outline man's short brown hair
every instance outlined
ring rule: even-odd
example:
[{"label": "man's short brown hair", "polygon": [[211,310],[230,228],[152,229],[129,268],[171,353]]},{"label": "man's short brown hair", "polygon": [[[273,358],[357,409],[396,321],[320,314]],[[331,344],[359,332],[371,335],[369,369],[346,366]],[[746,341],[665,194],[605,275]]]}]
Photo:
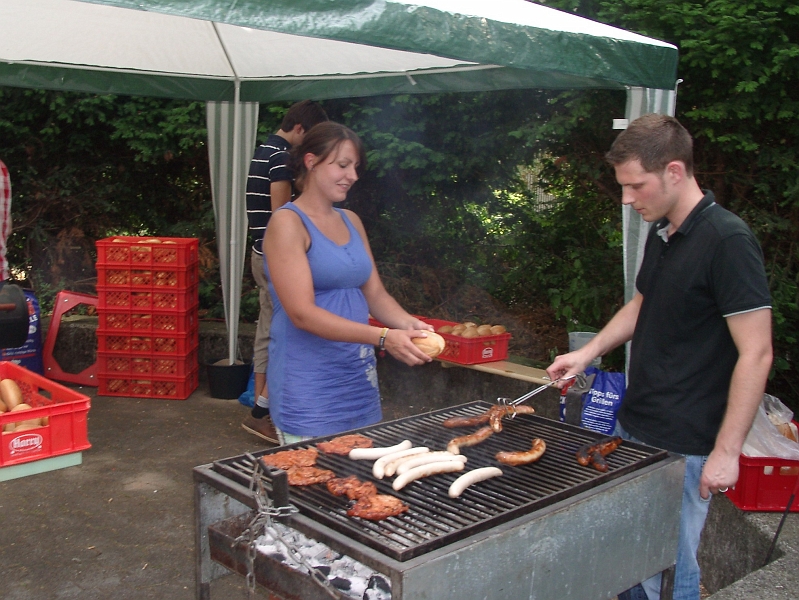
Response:
[{"label": "man's short brown hair", "polygon": [[644,170],[649,173],[662,173],[671,161],[683,161],[688,176],[693,176],[693,141],[690,134],[674,117],[658,114],[646,114],[633,121],[628,128],[620,133],[605,156],[606,160],[613,166],[621,165],[632,160],[638,160]]},{"label": "man's short brown hair", "polygon": [[291,106],[284,117],[281,124],[281,130],[285,132],[289,132],[298,124],[302,126],[305,132],[309,131],[314,125],[328,120],[328,116],[321,106],[315,102],[310,100],[305,100],[296,103]]}]

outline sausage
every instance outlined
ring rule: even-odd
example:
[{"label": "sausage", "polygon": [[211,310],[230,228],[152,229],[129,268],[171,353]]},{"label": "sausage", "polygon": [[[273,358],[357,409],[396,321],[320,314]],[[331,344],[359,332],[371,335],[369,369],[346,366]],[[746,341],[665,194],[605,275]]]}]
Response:
[{"label": "sausage", "polygon": [[[577,462],[583,466],[593,465],[598,471],[604,472],[608,470],[608,464],[603,458],[617,449],[622,444],[622,438],[619,436],[613,436],[604,438],[593,444],[587,444],[579,448],[576,453]],[[597,456],[600,462],[597,465]]]},{"label": "sausage", "polygon": [[460,461],[454,461],[450,460],[425,464],[409,470],[395,478],[392,486],[395,491],[399,491],[409,483],[420,478],[438,474],[460,471],[464,469],[464,463]]},{"label": "sausage", "polygon": [[599,451],[595,451],[591,456],[591,464],[597,471],[602,472],[608,472],[608,465],[601,453]]},{"label": "sausage", "polygon": [[472,446],[484,441],[494,433],[490,426],[485,426],[473,433],[465,436],[456,437],[449,442],[446,449],[453,454],[460,454],[460,447],[467,447]]},{"label": "sausage", "polygon": [[[432,462],[437,462],[441,461],[454,460],[462,462],[467,462],[467,457],[444,451],[431,452],[414,456],[407,457],[407,459],[400,459],[403,461],[396,467],[395,472],[398,476],[409,470],[418,466]],[[385,476],[390,476],[389,470],[387,466]]]},{"label": "sausage", "polygon": [[405,454],[398,456],[384,465],[384,477],[389,477],[394,475],[400,466],[401,466],[407,461],[427,455],[432,454],[425,446],[424,451]]},{"label": "sausage", "polygon": [[499,452],[495,455],[496,460],[504,464],[512,466],[517,466],[531,463],[537,461],[542,456],[546,449],[546,445],[543,439],[537,438],[532,441],[531,450],[524,452],[511,452],[507,451]]},{"label": "sausage", "polygon": [[462,416],[450,417],[442,422],[443,427],[454,428],[472,426],[480,425],[488,422],[489,418],[488,412],[479,415],[466,417]]},{"label": "sausage", "polygon": [[617,449],[622,443],[622,438],[619,436],[615,436],[601,440],[595,446],[595,448],[603,457],[606,456]]},{"label": "sausage", "polygon": [[382,479],[385,475],[385,469],[386,465],[394,460],[405,456],[427,452],[429,452],[429,448],[425,447],[412,447],[385,455],[377,459],[373,465],[372,473],[378,479]]},{"label": "sausage", "polygon": [[502,431],[502,419],[507,416],[518,414],[532,414],[535,412],[532,407],[524,405],[515,406],[507,405],[500,405],[492,407],[489,411],[489,422],[491,427],[494,432],[498,433]]},{"label": "sausage", "polygon": [[394,452],[406,449],[411,448],[412,444],[408,439],[399,444],[389,447],[363,448],[354,448],[349,453],[349,458],[355,460],[375,460],[381,457]]},{"label": "sausage", "polygon": [[443,427],[453,428],[471,426],[476,426],[489,422],[496,433],[502,430],[501,420],[503,417],[515,414],[532,414],[535,412],[532,407],[524,405],[515,406],[505,405],[495,405],[480,415],[470,416],[450,417],[442,422]]},{"label": "sausage", "polygon": [[591,459],[591,455],[589,452],[593,446],[590,445],[584,445],[577,450],[576,456],[578,464],[585,466],[589,466]]},{"label": "sausage", "polygon": [[502,470],[496,467],[483,467],[467,472],[456,479],[451,485],[447,494],[452,498],[456,498],[460,496],[466,488],[478,482],[491,478],[503,475]]}]

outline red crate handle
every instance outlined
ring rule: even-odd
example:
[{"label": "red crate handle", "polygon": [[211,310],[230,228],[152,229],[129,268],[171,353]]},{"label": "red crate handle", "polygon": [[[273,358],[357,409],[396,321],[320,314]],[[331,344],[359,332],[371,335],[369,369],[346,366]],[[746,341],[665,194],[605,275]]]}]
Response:
[{"label": "red crate handle", "polygon": [[81,293],[65,291],[60,291],[56,296],[53,313],[43,350],[43,363],[45,374],[48,378],[80,385],[98,387],[97,368],[97,361],[79,373],[75,374],[65,372],[54,358],[52,354],[63,314],[67,311],[79,305],[84,304],[97,307],[99,297]]}]

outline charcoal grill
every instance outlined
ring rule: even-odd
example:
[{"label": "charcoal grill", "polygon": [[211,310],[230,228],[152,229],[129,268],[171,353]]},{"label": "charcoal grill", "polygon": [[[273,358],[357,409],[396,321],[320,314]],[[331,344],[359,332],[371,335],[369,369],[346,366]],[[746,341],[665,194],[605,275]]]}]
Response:
[{"label": "charcoal grill", "polygon": [[[608,598],[648,576],[671,567],[676,552],[683,460],[660,450],[628,441],[606,458],[610,468],[605,474],[576,464],[575,452],[581,445],[600,439],[600,434],[532,414],[504,420],[503,432],[461,452],[468,457],[467,469],[498,465],[493,456],[500,450],[528,450],[532,439],[540,436],[547,442],[547,452],[535,465],[503,468],[504,475],[468,489],[460,498],[450,499],[446,490],[460,472],[416,481],[395,493],[390,480],[376,481],[379,493],[394,494],[410,506],[406,513],[376,523],[347,517],[348,500],[330,495],[323,485],[291,488],[291,502],[300,511],[289,520],[289,525],[391,578],[393,599],[452,598]],[[198,598],[208,598],[209,582],[219,571],[209,558],[241,572],[243,555],[229,544],[246,522],[235,518],[256,506],[248,488],[254,466],[248,456],[237,456],[195,468],[198,521]],[[378,446],[391,446],[407,438],[415,445],[444,450],[450,438],[470,432],[475,428],[447,429],[440,424],[447,417],[478,415],[492,406],[484,402],[475,402],[358,429]],[[353,475],[372,481],[371,462],[320,453],[317,466],[333,470],[339,476]],[[267,566],[274,591],[287,593],[298,588]],[[334,435],[252,454],[256,457],[286,449],[307,448]],[[271,489],[270,477],[264,476],[265,488]]]}]

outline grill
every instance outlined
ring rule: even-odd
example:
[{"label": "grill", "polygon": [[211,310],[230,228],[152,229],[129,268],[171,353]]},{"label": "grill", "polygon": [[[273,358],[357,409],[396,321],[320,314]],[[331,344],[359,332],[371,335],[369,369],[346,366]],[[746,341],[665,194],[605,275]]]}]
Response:
[{"label": "grill", "polygon": [[[399,561],[405,561],[574,495],[666,457],[667,452],[627,442],[608,457],[609,471],[604,473],[576,464],[575,455],[578,447],[602,437],[589,431],[532,415],[518,415],[513,419],[504,419],[502,432],[475,446],[462,449],[462,454],[468,457],[467,470],[487,466],[498,466],[494,456],[499,450],[528,450],[532,438],[543,438],[548,447],[541,460],[533,465],[518,467],[502,466],[504,475],[469,488],[460,498],[450,499],[447,492],[450,485],[462,472],[417,480],[396,493],[391,486],[391,480],[376,481],[378,492],[397,496],[411,507],[406,513],[377,522],[347,517],[348,500],[331,495],[324,485],[291,487],[292,502],[303,514]],[[455,409],[447,409],[364,428],[357,431],[375,440],[375,446],[391,446],[408,438],[415,446],[428,446],[432,450],[443,450],[453,437],[471,432],[474,428],[447,429],[440,425],[449,416],[469,416],[484,413],[491,405],[484,402],[474,402]],[[316,466],[334,471],[339,476],[355,475],[363,480],[372,481],[371,461],[353,461],[348,458],[320,453]],[[247,486],[252,474],[252,463],[247,457],[234,457],[214,463],[214,470]],[[257,457],[287,449],[307,448],[335,436],[316,439],[313,444],[302,443],[253,454]]]},{"label": "grill", "polygon": [[[532,438],[543,437],[548,447],[542,458],[532,465],[513,467],[501,465],[504,475],[468,488],[459,499],[448,498],[449,485],[462,473],[451,473],[418,480],[396,493],[391,487],[391,479],[375,481],[371,473],[372,461],[353,461],[348,458],[320,453],[316,465],[333,471],[340,477],[351,475],[377,484],[378,492],[397,496],[411,508],[401,515],[376,522],[347,517],[348,500],[330,494],[324,485],[290,487],[290,501],[301,512],[289,521],[294,527],[391,577],[394,598],[486,597],[469,592],[477,584],[462,573],[464,590],[439,595],[417,595],[412,589],[435,589],[435,580],[444,564],[468,563],[471,559],[488,566],[504,581],[509,575],[506,568],[477,548],[489,544],[501,531],[524,555],[537,540],[519,541],[530,523],[547,527],[552,523],[563,521],[559,547],[546,561],[577,557],[594,552],[609,558],[605,570],[619,573],[609,589],[619,591],[673,564],[677,524],[679,501],[675,477],[681,477],[682,461],[661,450],[627,441],[606,459],[610,470],[604,473],[576,464],[576,449],[603,436],[587,430],[534,415],[521,415],[503,421],[503,431],[480,444],[461,450],[468,458],[466,470],[498,464],[494,457],[499,450],[528,450]],[[253,466],[251,460],[244,454],[195,469],[200,513],[197,538],[203,556],[209,544],[206,527],[223,518],[247,511],[255,505],[248,492]],[[469,433],[475,428],[445,429],[440,423],[448,417],[479,415],[492,406],[487,402],[474,402],[355,430],[373,439],[376,446],[390,446],[408,438],[414,445],[443,450],[451,438]],[[614,552],[633,554],[615,557],[598,540],[569,551],[566,547],[596,538],[591,529],[613,531],[624,544],[613,542]],[[242,504],[234,511],[226,498],[226,506],[203,510],[203,499],[213,488]],[[286,449],[308,448],[335,435],[252,454],[255,458]],[[212,569],[200,559],[198,583],[212,579]],[[538,558],[532,557],[513,567],[512,574],[535,567]],[[530,597],[583,597],[578,594],[565,595],[559,586],[555,595]],[[635,498],[633,488],[642,488],[644,497]],[[527,597],[529,593],[512,592],[508,597]],[[271,479],[264,475],[265,486],[271,490]],[[651,508],[662,514],[646,515]],[[438,569],[429,566],[441,560]],[[649,509],[637,508],[643,502]]]}]

